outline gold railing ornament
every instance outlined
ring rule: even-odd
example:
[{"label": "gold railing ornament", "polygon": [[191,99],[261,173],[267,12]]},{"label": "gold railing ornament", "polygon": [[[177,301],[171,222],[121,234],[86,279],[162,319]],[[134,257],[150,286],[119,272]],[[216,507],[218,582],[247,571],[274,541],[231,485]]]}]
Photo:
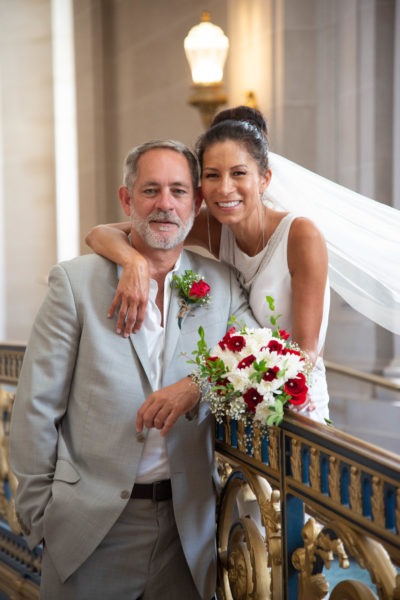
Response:
[{"label": "gold railing ornament", "polygon": [[[322,571],[323,567],[329,569],[335,554],[338,559],[340,568],[347,569],[349,565],[348,553],[354,558],[361,568],[366,569],[369,573],[371,580],[376,586],[379,599],[384,600],[394,599],[399,591],[399,578],[388,554],[381,544],[364,535],[356,533],[343,523],[335,521],[330,522],[324,527],[318,525],[314,519],[310,518],[304,526],[302,532],[304,547],[297,549],[292,556],[292,563],[299,572],[299,583],[298,600],[321,600],[329,593],[329,585]],[[330,600],[376,600],[375,594],[362,582],[345,579],[336,585],[329,596]]]},{"label": "gold railing ornament", "polygon": [[[244,470],[238,470],[234,468],[225,483],[220,499],[218,514],[217,544],[218,548],[219,578],[218,598],[226,600],[282,600],[281,522],[279,490],[273,490],[266,480]],[[228,473],[229,468],[223,470]]]},{"label": "gold railing ornament", "polygon": [[1,483],[0,488],[0,514],[8,523],[14,533],[20,534],[21,530],[16,516],[14,500],[17,486],[17,480],[14,474],[11,470],[9,462],[9,431],[12,408],[15,396],[15,393],[7,390],[0,385],[0,409],[2,416],[0,423],[0,479]]}]

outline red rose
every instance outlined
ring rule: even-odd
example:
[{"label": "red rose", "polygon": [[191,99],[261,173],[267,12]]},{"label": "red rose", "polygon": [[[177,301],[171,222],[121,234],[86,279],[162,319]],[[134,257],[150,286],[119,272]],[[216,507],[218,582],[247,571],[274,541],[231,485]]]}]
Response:
[{"label": "red rose", "polygon": [[279,371],[279,367],[275,367],[277,366],[270,368],[269,368],[263,375],[262,379],[265,381],[271,381],[277,378],[277,374]]},{"label": "red rose", "polygon": [[214,362],[219,359],[217,358],[219,357],[216,356],[212,357],[208,357],[206,360],[206,362],[207,366],[211,366],[210,363]]},{"label": "red rose", "polygon": [[242,350],[243,346],[244,348],[246,344],[244,337],[240,336],[231,336],[227,341],[227,346],[229,350],[233,351],[233,352]]},{"label": "red rose", "polygon": [[279,334],[281,339],[287,340],[290,336],[290,334],[285,331],[287,330],[281,329],[283,330],[279,330]]},{"label": "red rose", "polygon": [[237,368],[239,369],[243,369],[249,367],[256,359],[256,357],[252,354],[244,358],[238,363]]},{"label": "red rose", "polygon": [[193,282],[189,294],[190,299],[194,299],[197,300],[202,298],[207,295],[210,290],[210,287],[205,281],[201,280],[198,282]]},{"label": "red rose", "polygon": [[269,350],[277,352],[279,354],[283,353],[282,352],[283,346],[281,342],[280,342],[276,339],[271,339],[267,346],[267,347]]},{"label": "red rose", "polygon": [[243,394],[243,397],[247,406],[247,407],[251,412],[255,413],[256,406],[263,400],[263,396],[254,388],[252,388]]},{"label": "red rose", "polygon": [[306,379],[303,373],[299,373],[297,377],[289,380],[285,383],[284,388],[285,392],[290,395],[289,402],[294,405],[299,405],[305,402],[308,389],[306,383]]},{"label": "red rose", "polygon": [[227,343],[230,338],[235,331],[236,331],[234,327],[232,327],[225,335],[219,343],[219,347],[220,346],[222,350],[225,350]]},{"label": "red rose", "polygon": [[295,350],[290,348],[284,348],[282,351],[282,355],[292,354],[294,355],[301,356],[301,355],[300,351]]},{"label": "red rose", "polygon": [[227,392],[228,394],[227,386],[229,382],[229,379],[227,378],[222,378],[220,379],[219,379],[212,385],[217,386],[222,386],[223,389],[220,389],[216,390],[217,394],[221,396],[226,396]]}]

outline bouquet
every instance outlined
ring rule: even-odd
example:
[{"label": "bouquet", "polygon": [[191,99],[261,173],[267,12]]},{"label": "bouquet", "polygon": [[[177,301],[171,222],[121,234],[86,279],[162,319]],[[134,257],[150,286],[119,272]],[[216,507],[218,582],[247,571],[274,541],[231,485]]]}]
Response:
[{"label": "bouquet", "polygon": [[[306,353],[302,352],[296,344],[289,341],[290,334],[278,328],[277,323],[278,318],[273,315],[270,320],[274,328],[247,329],[245,325],[240,325],[238,331],[234,325],[211,351],[207,347],[203,327],[199,328],[200,339],[194,352],[195,360],[188,361],[196,365],[195,377],[202,389],[203,399],[209,406],[211,411],[220,423],[225,415],[248,424],[252,420],[259,421],[261,426],[279,425],[283,418],[285,405],[301,406],[306,402],[309,375],[312,367]],[[275,311],[273,298],[266,296],[271,311]],[[235,325],[235,320],[232,316],[231,324]]]}]

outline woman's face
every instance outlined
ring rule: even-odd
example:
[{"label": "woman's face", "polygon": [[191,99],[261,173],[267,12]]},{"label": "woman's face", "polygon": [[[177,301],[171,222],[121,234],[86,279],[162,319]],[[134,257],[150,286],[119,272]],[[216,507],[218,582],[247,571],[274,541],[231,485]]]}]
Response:
[{"label": "woman's face", "polygon": [[233,224],[249,217],[253,214],[259,215],[261,203],[260,197],[270,182],[270,170],[264,177],[259,174],[258,165],[243,145],[231,140],[221,142],[217,142],[211,146],[204,152],[203,159],[201,184],[202,194],[211,213],[220,223]]}]

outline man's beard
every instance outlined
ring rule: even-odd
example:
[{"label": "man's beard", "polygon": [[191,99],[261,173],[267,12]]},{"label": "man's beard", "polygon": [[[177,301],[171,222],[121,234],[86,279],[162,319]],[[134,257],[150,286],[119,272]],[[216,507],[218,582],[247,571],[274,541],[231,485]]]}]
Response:
[{"label": "man's beard", "polygon": [[[153,212],[145,218],[139,216],[131,205],[131,220],[132,226],[141,237],[150,247],[158,249],[170,249],[175,247],[183,242],[187,236],[193,225],[194,219],[194,206],[190,216],[186,223],[185,223],[176,215],[169,211],[158,210]],[[154,222],[162,222],[167,221],[176,224],[177,226],[175,231],[154,231],[149,225]]]}]

